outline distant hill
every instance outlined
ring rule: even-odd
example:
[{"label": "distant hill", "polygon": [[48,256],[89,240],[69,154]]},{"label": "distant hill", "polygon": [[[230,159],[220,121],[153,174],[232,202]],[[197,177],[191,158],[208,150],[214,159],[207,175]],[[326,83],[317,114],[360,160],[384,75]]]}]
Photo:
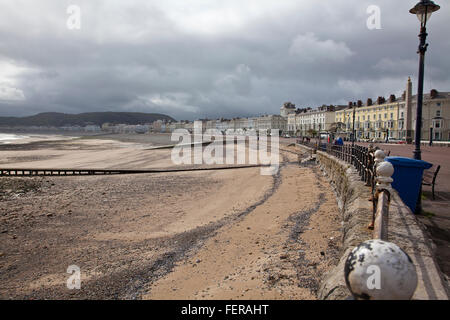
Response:
[{"label": "distant hill", "polygon": [[96,112],[76,114],[68,114],[53,112],[46,113],[40,113],[36,115],[24,117],[0,117],[0,126],[50,126],[59,127],[73,125],[83,126],[91,124],[102,125],[103,123],[120,124],[128,124],[132,125],[149,123],[158,120],[176,121],[171,117],[163,114],[151,113],[119,112]]}]

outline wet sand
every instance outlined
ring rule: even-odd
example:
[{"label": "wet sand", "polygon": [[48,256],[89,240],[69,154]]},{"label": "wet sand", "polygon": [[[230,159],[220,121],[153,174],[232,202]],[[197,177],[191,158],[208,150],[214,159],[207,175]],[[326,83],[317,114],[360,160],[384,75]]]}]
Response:
[{"label": "wet sand", "polygon": [[[332,190],[316,166],[299,167],[296,147],[283,146],[282,157],[284,163],[277,176],[261,176],[259,168],[218,171],[109,176],[10,178],[0,178],[0,299],[215,299],[314,299],[320,275],[337,262],[340,236],[340,216]],[[0,162],[9,167],[59,167],[132,168],[171,167],[170,150],[143,150],[141,141],[119,141],[90,138],[77,140],[48,142],[25,149],[21,147],[1,151]],[[72,264],[81,268],[81,290],[68,290],[65,284],[70,275],[65,271]]]}]

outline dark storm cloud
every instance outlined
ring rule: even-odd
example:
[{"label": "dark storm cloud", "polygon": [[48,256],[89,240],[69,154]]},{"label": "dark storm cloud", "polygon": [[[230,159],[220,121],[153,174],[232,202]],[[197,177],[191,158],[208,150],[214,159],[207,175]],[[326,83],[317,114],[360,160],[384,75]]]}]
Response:
[{"label": "dark storm cloud", "polygon": [[[414,79],[417,71],[418,20],[407,11],[416,1],[390,1],[332,0],[317,2],[293,0],[279,1],[255,0],[203,1],[199,0],[181,1],[19,1],[7,0],[0,14],[0,115],[22,115],[45,111],[74,112],[113,110],[119,111],[163,112],[179,119],[260,115],[264,113],[277,113],[283,101],[291,101],[300,106],[316,106],[326,103],[339,103],[393,93],[402,94],[408,75]],[[448,51],[450,47],[445,28],[450,9],[441,2],[442,9],[430,20],[429,31],[430,50],[427,55],[426,90],[433,88],[450,92]],[[81,30],[68,30],[66,9],[71,3],[81,7]],[[369,30],[365,24],[369,16],[366,11],[371,4],[381,8],[381,30]]]}]

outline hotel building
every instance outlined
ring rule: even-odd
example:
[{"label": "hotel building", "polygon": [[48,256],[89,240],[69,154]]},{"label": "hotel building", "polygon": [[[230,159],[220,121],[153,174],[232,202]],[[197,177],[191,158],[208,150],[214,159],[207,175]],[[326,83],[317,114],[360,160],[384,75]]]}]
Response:
[{"label": "hotel building", "polygon": [[[382,97],[378,97],[374,104],[370,98],[364,105],[361,100],[355,103],[349,103],[348,107],[335,113],[335,121],[338,128],[338,134],[343,135],[350,139],[353,126],[353,113],[355,113],[355,133],[357,139],[363,139],[383,141],[387,139],[404,140],[409,143],[413,142],[415,125],[416,120],[417,96],[412,94],[412,84],[410,78],[408,78],[406,89],[401,97],[391,95],[387,101]],[[435,141],[446,141],[450,140],[450,93],[431,90],[429,94],[424,94],[422,116],[422,129],[421,136],[423,140],[429,140],[431,132]]]}]

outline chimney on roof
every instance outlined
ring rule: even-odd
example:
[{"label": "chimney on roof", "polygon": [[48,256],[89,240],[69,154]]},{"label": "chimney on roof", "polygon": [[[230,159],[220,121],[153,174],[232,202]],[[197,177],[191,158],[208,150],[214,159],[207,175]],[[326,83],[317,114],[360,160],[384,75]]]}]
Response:
[{"label": "chimney on roof", "polygon": [[354,103],[350,101],[349,103],[348,101],[348,107],[351,108],[352,108],[353,104]]},{"label": "chimney on roof", "polygon": [[360,107],[361,107],[363,103],[361,102],[363,101],[359,100],[357,102],[357,106]]},{"label": "chimney on roof", "polygon": [[392,102],[390,103],[395,102],[396,98],[397,97],[393,94],[391,94],[389,98],[389,102]]},{"label": "chimney on roof", "polygon": [[437,97],[438,93],[439,92],[435,89],[433,89],[430,91],[430,95],[431,99],[433,99]]},{"label": "chimney on roof", "polygon": [[402,98],[402,100],[405,100],[406,98],[406,91],[403,91]]},{"label": "chimney on roof", "polygon": [[372,106],[373,104],[373,102],[371,98],[368,98],[367,101],[367,106]]},{"label": "chimney on roof", "polygon": [[379,105],[380,105],[384,103],[385,102],[385,98],[381,96],[379,98],[378,96],[377,103]]}]

